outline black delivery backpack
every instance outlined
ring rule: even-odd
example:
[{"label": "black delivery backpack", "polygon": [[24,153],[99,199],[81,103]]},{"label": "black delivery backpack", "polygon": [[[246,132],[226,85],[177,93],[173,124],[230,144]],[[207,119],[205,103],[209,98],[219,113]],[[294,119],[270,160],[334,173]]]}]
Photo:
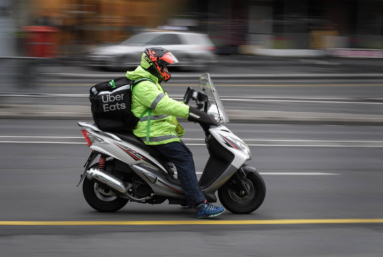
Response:
[{"label": "black delivery backpack", "polygon": [[90,88],[90,94],[89,99],[91,103],[91,108],[93,119],[98,128],[105,131],[114,131],[131,130],[135,128],[139,120],[131,111],[132,95],[132,87],[142,81],[151,80],[146,78],[140,79],[136,81],[132,81],[125,77],[121,77],[110,81],[100,83]]}]

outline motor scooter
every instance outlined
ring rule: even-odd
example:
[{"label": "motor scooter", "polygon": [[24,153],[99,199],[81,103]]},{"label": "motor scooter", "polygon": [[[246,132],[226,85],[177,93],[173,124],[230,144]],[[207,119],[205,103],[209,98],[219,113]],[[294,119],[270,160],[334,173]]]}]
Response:
[{"label": "motor scooter", "polygon": [[[130,131],[119,132],[109,132],[100,130],[96,125],[84,122],[77,122],[92,152],[84,165],[85,169],[78,185],[82,184],[83,194],[88,204],[96,210],[102,212],[115,212],[124,207],[129,201],[141,203],[160,204],[168,200],[170,204],[178,204],[186,207],[186,200],[180,182],[175,176],[174,165],[167,160],[160,152],[153,147],[146,145]],[[252,158],[249,147],[238,137],[231,132],[224,124],[230,122],[211,78],[209,74],[205,72],[199,79],[201,91],[196,91],[188,87],[183,100],[187,105],[191,99],[195,101],[198,109],[212,115],[218,121],[218,126],[200,126],[204,129],[206,146],[210,155],[199,181],[200,188],[208,201],[212,203],[217,202],[217,190],[220,202],[228,210],[234,213],[250,213],[259,208],[265,199],[266,191],[264,180],[254,167],[248,166],[244,163]],[[99,155],[99,162],[93,163]]]}]

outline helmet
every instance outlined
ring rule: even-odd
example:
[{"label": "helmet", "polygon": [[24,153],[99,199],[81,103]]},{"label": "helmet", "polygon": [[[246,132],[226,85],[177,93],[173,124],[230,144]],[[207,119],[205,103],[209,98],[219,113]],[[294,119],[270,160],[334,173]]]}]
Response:
[{"label": "helmet", "polygon": [[172,53],[165,49],[161,47],[153,47],[151,48],[147,48],[142,55],[141,62],[141,66],[159,79],[167,82],[171,78],[171,74],[167,71],[167,66],[173,64],[178,63],[177,59]]}]

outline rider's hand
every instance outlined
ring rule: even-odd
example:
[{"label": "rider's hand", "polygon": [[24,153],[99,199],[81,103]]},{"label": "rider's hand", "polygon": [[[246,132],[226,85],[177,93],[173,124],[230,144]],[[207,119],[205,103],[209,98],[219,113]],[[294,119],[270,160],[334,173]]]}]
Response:
[{"label": "rider's hand", "polygon": [[188,120],[191,121],[200,123],[202,127],[202,125],[207,125],[207,126],[211,125],[216,126],[218,125],[216,120],[210,115],[193,107],[190,106],[189,109],[189,115]]}]

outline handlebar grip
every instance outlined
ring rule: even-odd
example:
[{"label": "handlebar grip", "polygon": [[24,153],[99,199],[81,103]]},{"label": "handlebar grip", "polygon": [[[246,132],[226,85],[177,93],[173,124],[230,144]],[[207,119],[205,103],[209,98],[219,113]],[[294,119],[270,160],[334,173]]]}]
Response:
[{"label": "handlebar grip", "polygon": [[189,106],[189,115],[188,120],[190,121],[197,122],[201,124],[212,125],[217,126],[218,124],[216,120],[210,115],[193,107]]}]

